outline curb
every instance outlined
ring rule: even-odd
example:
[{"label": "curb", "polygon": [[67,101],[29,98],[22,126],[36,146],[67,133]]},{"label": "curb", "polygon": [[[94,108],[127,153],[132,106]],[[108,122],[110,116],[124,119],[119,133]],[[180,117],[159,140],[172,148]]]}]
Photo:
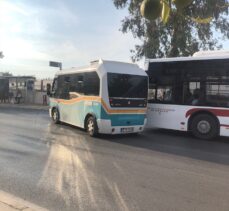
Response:
[{"label": "curb", "polygon": [[24,210],[29,211],[48,211],[47,209],[40,207],[34,204],[17,197],[14,196],[10,194],[3,191],[0,191],[0,210],[3,211],[13,211],[17,210],[24,211]]},{"label": "curb", "polygon": [[14,104],[0,104],[0,108],[9,108],[24,109],[39,110],[47,111],[49,110],[49,106],[44,106],[32,105],[18,104],[20,105]]}]

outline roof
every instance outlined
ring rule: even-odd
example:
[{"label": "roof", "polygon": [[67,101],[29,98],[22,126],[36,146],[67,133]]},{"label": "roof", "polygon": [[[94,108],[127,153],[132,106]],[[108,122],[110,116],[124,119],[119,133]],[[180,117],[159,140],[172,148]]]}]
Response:
[{"label": "roof", "polygon": [[147,61],[152,62],[168,62],[183,61],[191,61],[206,60],[210,60],[225,59],[229,59],[229,56],[210,56],[206,57],[208,56],[201,57],[197,56],[199,57],[195,56],[197,57],[181,57],[171,58],[167,58],[151,59]]},{"label": "roof", "polygon": [[209,56],[207,57],[211,56],[212,58],[212,56],[217,57],[221,57],[219,56],[224,57],[229,57],[229,51],[227,50],[216,50],[214,51],[200,51],[193,54],[193,57],[204,57]]},{"label": "roof", "polygon": [[35,77],[33,76],[3,76],[6,78],[13,79],[11,78],[25,79],[35,79]]},{"label": "roof", "polygon": [[[55,74],[58,75],[72,74],[76,73],[85,72],[97,71],[103,74],[107,72],[118,73],[129,73],[139,75],[145,75],[145,73],[143,69],[139,68],[137,64],[123,62],[115,61],[104,60],[100,59],[101,60],[92,61],[89,66],[80,67],[76,68],[75,67],[70,69],[62,70],[59,71]],[[140,71],[141,69],[142,71],[142,72]]]},{"label": "roof", "polygon": [[182,57],[166,58],[162,58],[150,59],[149,58],[148,63],[155,62],[167,62],[184,61],[191,61],[206,60],[210,60],[225,59],[229,59],[229,51],[200,51],[195,53],[194,52],[193,56],[187,57]]},{"label": "roof", "polygon": [[1,81],[3,79],[5,79],[6,81],[7,78],[3,76],[0,76]]}]

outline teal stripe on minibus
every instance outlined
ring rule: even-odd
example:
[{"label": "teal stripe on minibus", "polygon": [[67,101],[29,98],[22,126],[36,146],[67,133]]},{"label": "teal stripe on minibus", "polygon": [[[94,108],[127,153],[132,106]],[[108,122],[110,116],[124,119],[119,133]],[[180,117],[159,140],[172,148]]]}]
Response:
[{"label": "teal stripe on minibus", "polygon": [[146,115],[144,114],[107,114],[103,108],[102,107],[101,118],[102,119],[107,119],[111,120],[111,125],[114,126],[131,126],[140,125],[144,125],[144,121],[146,117]]}]

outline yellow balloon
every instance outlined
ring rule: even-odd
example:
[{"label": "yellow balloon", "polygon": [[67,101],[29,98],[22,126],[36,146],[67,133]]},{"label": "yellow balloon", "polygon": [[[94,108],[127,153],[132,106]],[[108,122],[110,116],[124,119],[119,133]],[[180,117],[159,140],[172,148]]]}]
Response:
[{"label": "yellow balloon", "polygon": [[154,20],[158,18],[159,17],[160,17],[162,10],[162,5],[160,1],[161,0],[144,0],[141,5],[140,10],[142,16],[149,20]]}]

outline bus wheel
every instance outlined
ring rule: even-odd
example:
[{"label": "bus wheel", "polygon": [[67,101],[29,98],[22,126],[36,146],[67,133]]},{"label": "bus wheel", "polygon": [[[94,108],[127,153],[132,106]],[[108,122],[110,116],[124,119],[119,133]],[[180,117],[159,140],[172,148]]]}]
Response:
[{"label": "bus wheel", "polygon": [[216,137],[219,133],[219,129],[217,121],[213,116],[206,114],[201,114],[194,117],[191,123],[191,128],[190,128],[194,136],[201,139],[212,139]]},{"label": "bus wheel", "polygon": [[86,127],[86,129],[88,133],[91,137],[94,137],[98,135],[98,128],[97,123],[95,118],[91,116],[91,118],[90,116],[87,120]]},{"label": "bus wheel", "polygon": [[52,119],[55,124],[59,124],[60,122],[60,118],[58,109],[54,108],[52,112]]}]

